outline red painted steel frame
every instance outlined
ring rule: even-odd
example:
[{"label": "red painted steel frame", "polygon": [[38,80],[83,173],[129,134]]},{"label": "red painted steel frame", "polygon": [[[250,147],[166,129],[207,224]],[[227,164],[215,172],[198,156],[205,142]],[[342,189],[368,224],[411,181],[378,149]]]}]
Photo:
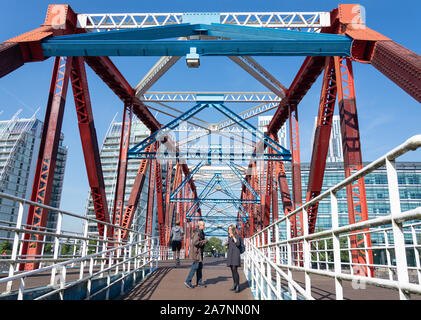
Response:
[{"label": "red painted steel frame", "polygon": [[[67,92],[71,68],[73,59],[69,58],[58,57],[55,61],[45,117],[44,124],[34,180],[32,191],[31,200],[42,204],[49,205],[51,197],[51,192],[53,183],[54,173],[64,111]],[[43,241],[44,235],[32,235],[25,232],[22,250],[22,255],[29,259],[42,254]],[[47,223],[48,211],[39,207],[31,206],[29,208],[27,220],[28,229],[35,230],[44,231]],[[39,263],[26,263],[19,266],[20,270],[32,270],[38,268]]]},{"label": "red painted steel frame", "polygon": [[[115,194],[113,209],[113,219],[112,221],[114,225],[120,225],[121,219],[123,215],[124,211],[125,194],[128,160],[128,152],[130,145],[130,136],[131,132],[132,116],[133,108],[131,104],[125,104],[124,107],[120,139],[119,154],[119,159],[118,163],[117,172]],[[114,236],[114,240],[118,240],[118,229],[113,232]]]},{"label": "red painted steel frame", "polygon": [[[147,159],[143,159],[140,163],[139,167],[132,189],[131,193],[129,197],[123,217],[121,221],[121,226],[125,228],[129,228],[131,226],[143,187],[146,175],[150,162],[151,161]],[[128,231],[123,229],[121,239],[123,240],[127,239],[128,235]],[[145,150],[146,152],[150,152],[152,146],[148,146]]]},{"label": "red painted steel frame", "polygon": [[161,165],[159,161],[157,161],[156,164],[156,172],[155,176],[156,182],[156,196],[158,220],[160,245],[163,246],[165,245],[165,218],[164,207],[163,198],[162,177],[162,172]]},{"label": "red painted steel frame", "polygon": [[[345,176],[347,178],[359,170],[363,168],[361,152],[361,146],[359,132],[354,83],[351,61],[347,58],[334,57],[339,109],[341,125],[341,130],[343,145],[343,149]],[[360,178],[351,185],[347,185],[346,189],[347,195],[348,213],[350,225],[362,220],[368,220],[367,202],[365,188],[364,178]],[[368,264],[373,264],[372,250],[367,250],[367,257],[364,251],[352,250],[352,259],[354,263]],[[371,248],[371,236],[368,232],[365,239],[359,240],[357,236],[351,237],[351,244],[353,248],[358,248],[362,243],[364,247]],[[367,267],[354,267],[354,272],[363,275],[368,275]]]},{"label": "red painted steel frame", "polygon": [[[297,105],[289,105],[289,131],[290,135],[291,155],[292,153],[291,162],[292,188],[293,204],[294,210],[302,205],[302,193],[301,172],[299,136],[298,119]],[[294,235],[302,235],[303,230],[302,219],[302,212],[298,212],[291,220],[291,225]]]},{"label": "red painted steel frame", "polygon": [[[89,183],[96,216],[96,219],[109,223],[111,222],[108,210],[104,181],[97,139],[88,86],[85,68],[83,58],[79,57],[75,57],[73,63],[71,75],[71,80],[77,116],[80,135]],[[102,238],[104,230],[104,225],[98,223],[98,232]],[[107,227],[107,237],[112,237],[112,229]]]},{"label": "red painted steel frame", "polygon": [[[318,196],[321,192],[322,188],[327,156],[332,127],[332,123],[337,92],[335,68],[333,58],[327,57],[326,62],[323,79],[319,108],[313,144],[311,163],[307,187],[307,191],[306,202],[307,202]],[[313,233],[315,229],[318,208],[318,204],[314,204],[308,208],[309,233]]]},{"label": "red painted steel frame", "polygon": [[[152,234],[153,214],[154,208],[153,203],[154,205],[155,184],[156,166],[156,160],[152,160],[151,163],[149,174],[148,192],[147,209],[145,228],[145,234],[150,237]],[[154,144],[153,151],[154,153],[156,150],[156,144]]]}]

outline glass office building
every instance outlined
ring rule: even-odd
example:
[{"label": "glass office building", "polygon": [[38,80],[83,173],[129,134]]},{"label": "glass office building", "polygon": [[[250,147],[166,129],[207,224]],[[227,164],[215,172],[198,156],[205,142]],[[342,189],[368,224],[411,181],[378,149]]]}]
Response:
[{"label": "glass office building", "polygon": [[[33,183],[42,134],[43,124],[44,123],[34,118],[30,119],[13,119],[5,121],[0,121],[0,192],[26,199],[30,199],[32,191]],[[58,208],[60,203],[67,153],[67,147],[63,145],[63,136],[61,133],[57,157],[51,197],[50,205]],[[16,223],[17,219],[19,205],[11,200],[5,199],[0,199],[0,221],[5,224],[9,222]],[[49,213],[47,221],[47,228],[56,229],[57,215]],[[0,231],[0,242],[12,237],[10,232]],[[27,223],[28,206],[25,206],[22,222]]]},{"label": "glass office building", "polygon": [[[421,162],[396,162],[400,194],[401,206],[401,211],[406,211],[421,206]],[[382,167],[369,174],[365,178],[367,205],[369,219],[383,215],[390,214],[390,209],[387,179],[386,168]],[[322,193],[345,179],[343,162],[326,163],[326,168],[323,183]],[[320,201],[316,223],[316,229],[329,229],[331,226],[330,203],[330,198]],[[339,216],[339,226],[348,224],[348,215],[346,195],[345,187],[337,193]],[[307,185],[310,168],[310,163],[301,163],[302,192],[303,200],[306,198]],[[290,168],[288,163],[286,166],[289,186],[292,186]],[[370,163],[364,163],[365,166]]]},{"label": "glass office building", "polygon": [[[103,142],[100,152],[100,156],[104,178],[104,181],[109,213],[111,220],[113,208],[117,174],[121,129],[122,123],[113,121],[110,126]],[[139,200],[138,206],[134,216],[132,228],[139,231],[144,232],[147,206],[147,187],[149,176],[149,170],[148,170],[142,191]],[[126,183],[125,202],[124,207],[126,207],[139,166],[141,160],[137,159],[130,159],[128,163]],[[137,120],[132,122],[130,142],[130,148],[150,135],[149,130],[141,121]],[[92,218],[95,218],[95,214],[91,195],[88,196],[87,215]],[[89,222],[88,227],[88,234],[92,236],[98,236],[98,230],[96,222]],[[154,203],[154,210],[156,210],[156,206]],[[153,198],[156,202],[156,197]],[[154,217],[156,216],[154,211]]]}]

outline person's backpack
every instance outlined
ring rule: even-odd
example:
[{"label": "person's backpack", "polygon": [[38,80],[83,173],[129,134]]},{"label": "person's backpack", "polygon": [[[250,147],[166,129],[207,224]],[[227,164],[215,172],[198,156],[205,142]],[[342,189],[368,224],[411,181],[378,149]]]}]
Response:
[{"label": "person's backpack", "polygon": [[245,252],[245,246],[242,238],[240,237],[239,236],[240,244],[240,249],[239,247],[240,251],[240,255],[241,254]]},{"label": "person's backpack", "polygon": [[172,240],[175,241],[181,241],[182,237],[182,229],[179,225],[178,227],[174,227],[172,231]]}]

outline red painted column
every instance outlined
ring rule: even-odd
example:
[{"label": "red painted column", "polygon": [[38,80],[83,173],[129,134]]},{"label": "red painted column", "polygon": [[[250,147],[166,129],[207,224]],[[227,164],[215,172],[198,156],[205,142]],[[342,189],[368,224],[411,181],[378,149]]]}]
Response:
[{"label": "red painted column", "polygon": [[[293,208],[296,209],[302,205],[302,191],[301,174],[300,157],[299,134],[298,118],[297,105],[289,105],[289,122],[290,140],[292,157],[291,162],[292,180]],[[291,221],[293,236],[302,235],[302,213],[297,213]]]},{"label": "red painted column", "polygon": [[[151,160],[150,172],[149,173],[148,194],[147,207],[147,211],[145,229],[145,234],[149,236],[149,237],[152,236],[153,230],[152,231],[153,217],[153,213],[154,205],[153,207],[154,202],[155,186],[156,164],[157,160]],[[156,152],[156,143],[153,148],[153,152]]]},{"label": "red painted column", "polygon": [[[151,160],[143,159],[140,163],[138,171],[130,194],[124,214],[120,224],[122,227],[129,228],[131,227],[135,212],[137,208],[139,200],[143,187],[146,178],[146,174]],[[122,239],[125,240],[128,236],[128,232],[122,229]],[[148,146],[145,150],[145,152],[150,152],[152,146]]]},{"label": "red painted column", "polygon": [[[88,178],[96,216],[96,219],[106,222],[111,222],[109,215],[107,201],[105,191],[105,187],[98,145],[92,110],[85,67],[83,58],[79,57],[74,57],[71,75],[71,80],[75,104],[79,130]],[[104,228],[103,224],[98,224],[98,230],[101,237],[103,236]],[[111,228],[107,228],[107,237],[112,237],[112,232]]]},{"label": "red painted column", "polygon": [[[335,69],[338,94],[338,103],[340,115],[344,162],[345,178],[350,176],[359,170],[363,168],[356,102],[354,82],[351,62],[348,58],[334,57]],[[364,178],[360,178],[351,185],[346,186],[349,224],[353,224],[359,221],[368,220],[367,202],[365,188]],[[354,263],[367,263],[372,264],[373,260],[372,255],[372,251],[368,250],[367,257],[364,250],[352,250],[352,259]],[[353,248],[357,248],[364,244],[364,240],[359,236],[356,235],[351,238],[351,244]],[[361,275],[368,275],[368,271],[366,267],[354,267],[354,273]],[[366,246],[371,249],[371,237],[368,232]],[[371,271],[373,276],[373,269]]]},{"label": "red painted column", "polygon": [[[337,92],[336,78],[334,60],[332,57],[327,57],[324,73],[317,122],[314,137],[311,162],[306,199],[307,202],[318,196],[321,193],[326,164],[326,160],[329,148],[329,143],[331,134],[332,124]],[[309,233],[313,233],[315,229],[318,208],[318,204],[314,204],[308,208],[309,222]]]},{"label": "red painted column", "polygon": [[165,221],[163,203],[163,199],[162,178],[162,172],[161,165],[159,160],[157,160],[156,163],[156,173],[155,177],[156,181],[157,207],[158,220],[159,232],[160,245],[163,246],[165,245],[165,225],[164,223]]},{"label": "red painted column", "polygon": [[[127,173],[128,159],[128,152],[130,145],[130,136],[132,117],[132,112],[133,112],[131,104],[125,104],[124,108],[120,140],[119,159],[117,171],[116,186],[115,199],[114,197],[113,216],[112,223],[116,225],[120,225],[121,220],[124,210],[125,193]],[[118,228],[114,232],[114,240],[118,240]]]},{"label": "red painted column", "polygon": [[[31,200],[42,204],[49,205],[50,201],[57,153],[59,144],[62,123],[68,86],[72,62],[72,58],[57,57],[55,61],[47,106],[38,158],[37,163],[32,191]],[[28,229],[35,230],[44,231],[47,223],[48,211],[35,206],[29,206],[27,221]],[[42,247],[43,235],[32,235],[27,232],[24,236],[25,241],[22,248],[22,255],[29,259],[42,254]],[[39,268],[39,263],[28,263],[24,264],[20,264],[20,270],[31,270]]]}]

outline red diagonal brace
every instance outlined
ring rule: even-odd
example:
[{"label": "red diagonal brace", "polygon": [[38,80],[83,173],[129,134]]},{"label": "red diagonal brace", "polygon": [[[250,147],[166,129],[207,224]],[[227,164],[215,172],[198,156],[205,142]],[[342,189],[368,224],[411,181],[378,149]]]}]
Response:
[{"label": "red diagonal brace", "polygon": [[[333,58],[328,57],[326,60],[326,66],[324,72],[317,122],[314,137],[312,154],[307,191],[306,203],[319,195],[322,189],[324,175],[331,131],[332,126],[332,122],[337,93],[336,78],[334,62]],[[313,233],[315,229],[318,207],[318,203],[308,207],[309,223],[309,233]]]},{"label": "red diagonal brace", "polygon": [[[57,153],[59,144],[62,123],[68,86],[70,73],[72,62],[72,58],[57,57],[55,61],[47,106],[37,164],[31,198],[31,201],[37,202],[42,204],[49,205],[50,201]],[[45,227],[47,222],[48,211],[38,207],[30,206],[28,211],[27,224],[31,230],[45,231]],[[25,258],[29,258],[37,256],[41,254],[42,247],[43,235],[32,235],[27,232],[24,236],[25,241],[22,247],[22,254]],[[20,265],[20,270],[32,270],[39,268],[39,263],[27,263]],[[29,241],[34,239],[34,242]]]},{"label": "red diagonal brace", "polygon": [[[90,188],[96,216],[96,219],[104,222],[111,223],[110,219],[105,191],[105,187],[95,127],[86,74],[83,57],[75,57],[73,63],[71,75],[71,79],[79,130]],[[100,236],[103,236],[104,228],[103,224],[98,223],[98,229]],[[107,237],[112,237],[112,229],[107,227]]]},{"label": "red diagonal brace", "polygon": [[[124,108],[121,132],[120,139],[119,158],[117,172],[116,185],[116,189],[114,201],[113,212],[113,224],[120,225],[121,219],[123,215],[124,211],[124,207],[126,183],[127,174],[128,158],[128,152],[130,144],[130,136],[132,117],[133,108],[131,104],[125,104]],[[114,240],[118,240],[118,228],[114,232]]]},{"label": "red diagonal brace", "polygon": [[[363,168],[356,103],[354,83],[351,61],[347,58],[334,57],[339,108],[343,146],[345,178],[347,178],[359,170]],[[367,204],[365,188],[364,178],[360,178],[351,185],[346,186],[349,221],[349,225],[359,221],[368,220]],[[367,256],[364,251],[352,250],[352,259],[354,263],[368,264],[373,264],[372,250],[367,250]],[[353,249],[357,248],[365,241],[358,239],[358,236],[351,236],[351,243]],[[355,266],[354,272],[361,275],[368,275],[367,267],[363,267]],[[371,235],[367,232],[365,247],[371,248]],[[373,270],[370,268],[373,276]]]}]

